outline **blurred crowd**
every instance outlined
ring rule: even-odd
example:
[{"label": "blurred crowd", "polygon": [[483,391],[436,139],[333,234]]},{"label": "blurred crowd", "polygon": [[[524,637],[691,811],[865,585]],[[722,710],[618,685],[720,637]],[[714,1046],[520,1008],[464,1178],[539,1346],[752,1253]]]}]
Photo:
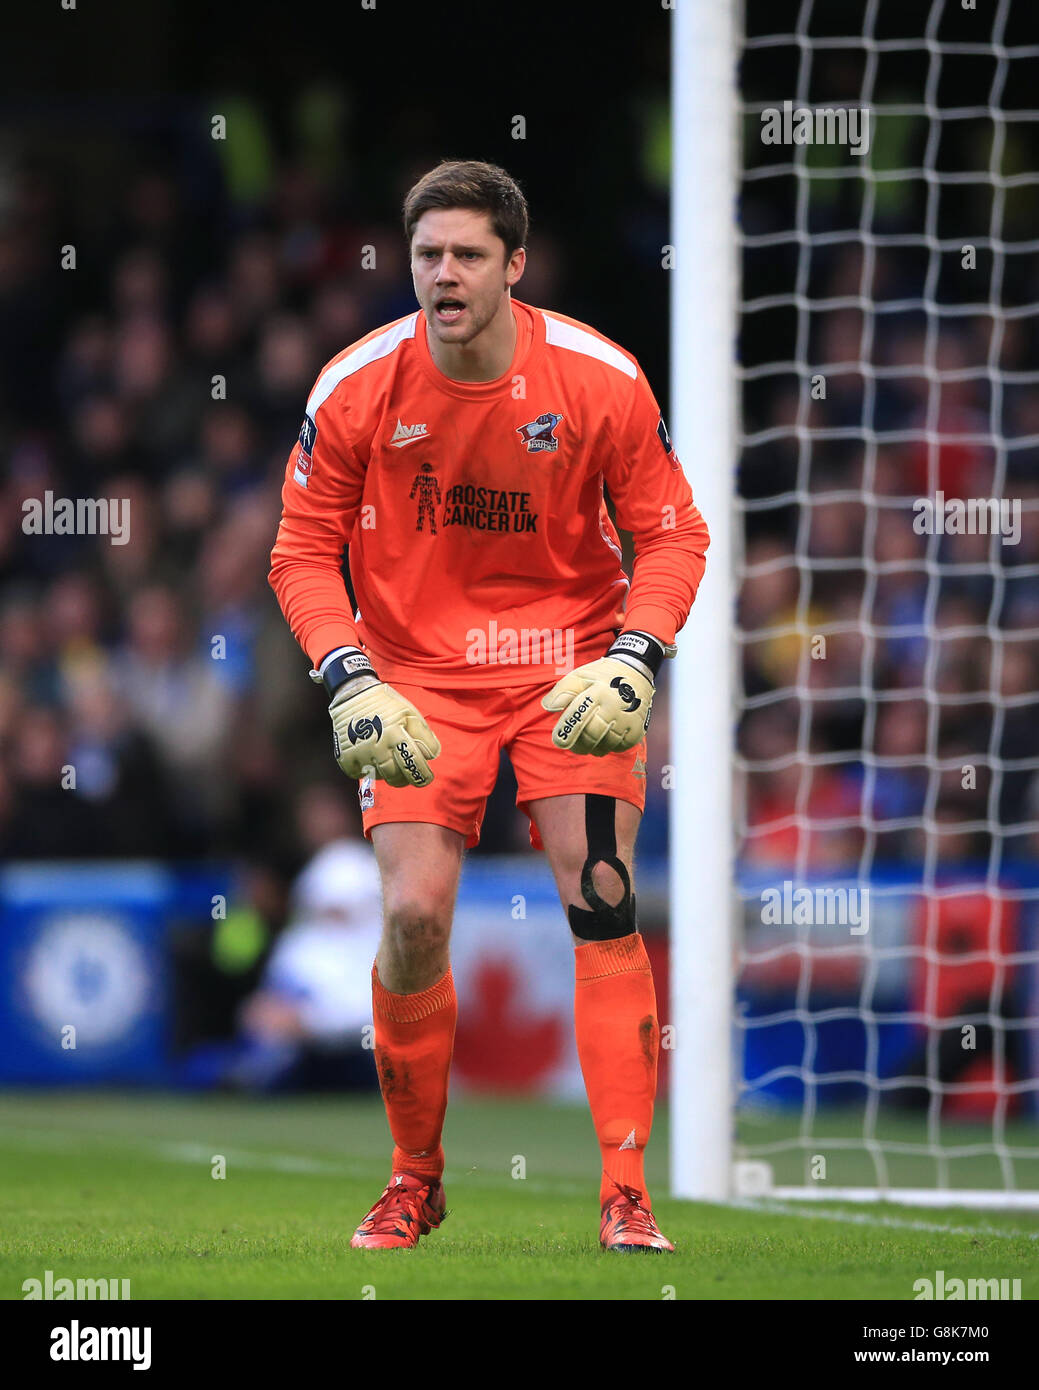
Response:
[{"label": "blurred crowd", "polygon": [[[13,179],[0,247],[0,348],[6,392],[0,419],[8,462],[0,496],[0,853],[13,857],[237,854],[292,863],[298,851],[287,806],[307,780],[327,776],[327,716],[266,583],[282,474],[310,385],[322,362],[371,326],[408,308],[406,265],[400,240],[381,228],[376,270],[348,274],[344,266],[369,232],[316,225],[318,189],[306,176],[287,171],[269,215],[244,227],[204,272],[199,227],[190,225],[176,181],[167,174],[145,171],[131,185],[103,244],[113,247],[102,260],[87,228],[62,223],[60,191],[50,175],[29,169]],[[22,529],[24,499],[54,497],[109,497],[130,503],[130,542],[116,545],[104,536],[26,535]],[[18,322],[36,302],[33,383],[19,364]],[[50,262],[62,243],[74,245],[79,264],[66,272],[67,297],[55,294]]]},{"label": "blurred crowd", "polygon": [[[800,380],[782,370],[746,388],[739,490],[746,538],[740,599],[743,699],[740,733],[747,861],[812,869],[880,865],[964,866],[981,873],[1035,857],[1039,844],[1039,479],[1039,406],[1033,386],[1021,384],[1039,360],[1037,316],[1004,319],[981,311],[927,321],[922,313],[866,315],[846,302],[859,291],[863,272],[861,247],[849,243],[812,257],[820,297],[842,302],[808,316],[807,376]],[[948,499],[1001,499],[1021,509],[1012,536],[939,533],[916,503],[942,493]],[[878,252],[871,289],[879,300],[920,298],[919,259],[901,249]],[[986,296],[975,288],[960,291],[978,301]]]}]

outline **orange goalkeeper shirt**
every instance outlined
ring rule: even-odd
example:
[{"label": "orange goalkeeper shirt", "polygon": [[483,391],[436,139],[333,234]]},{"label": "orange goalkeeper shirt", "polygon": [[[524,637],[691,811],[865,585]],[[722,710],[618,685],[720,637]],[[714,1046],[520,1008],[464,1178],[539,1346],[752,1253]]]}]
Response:
[{"label": "orange goalkeeper shirt", "polygon": [[[644,375],[632,355],[576,320],[512,300],[518,331],[513,363],[496,381],[473,384],[448,379],[432,362],[421,311],[376,330],[341,352],[323,369],[308,400],[299,442],[288,459],[270,580],[291,629],[315,666],[335,647],[362,645],[382,679],[438,686],[540,683],[557,679],[561,666],[602,656],[618,629],[642,630],[669,644],[687,617],[704,569],[709,536]],[[635,561],[630,593],[617,533],[603,499],[606,484],[620,525],[634,535]],[[358,611],[352,615],[340,569],[346,544]]]}]

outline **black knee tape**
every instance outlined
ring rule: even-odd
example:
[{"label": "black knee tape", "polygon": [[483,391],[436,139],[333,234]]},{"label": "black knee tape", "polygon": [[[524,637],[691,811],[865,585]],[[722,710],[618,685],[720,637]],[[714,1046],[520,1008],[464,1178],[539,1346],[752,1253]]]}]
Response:
[{"label": "black knee tape", "polygon": [[[590,910],[571,905],[568,909],[568,918],[574,935],[588,941],[603,941],[630,935],[637,931],[636,905],[627,868],[616,854],[616,800],[608,795],[587,794],[585,818],[588,854],[581,871],[581,893]],[[608,904],[597,892],[593,883],[593,869],[603,862],[618,874],[625,892],[617,905]]]}]

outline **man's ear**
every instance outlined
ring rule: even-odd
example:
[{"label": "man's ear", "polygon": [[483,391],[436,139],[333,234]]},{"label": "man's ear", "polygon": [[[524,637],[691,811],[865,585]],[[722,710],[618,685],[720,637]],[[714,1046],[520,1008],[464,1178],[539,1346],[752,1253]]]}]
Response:
[{"label": "man's ear", "polygon": [[510,257],[506,269],[506,282],[509,287],[515,284],[521,279],[525,269],[526,255],[525,248],[518,248]]}]

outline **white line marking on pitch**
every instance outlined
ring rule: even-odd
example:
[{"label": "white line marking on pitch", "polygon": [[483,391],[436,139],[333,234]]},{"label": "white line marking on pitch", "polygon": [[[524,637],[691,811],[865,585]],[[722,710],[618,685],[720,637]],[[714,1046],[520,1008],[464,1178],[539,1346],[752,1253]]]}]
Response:
[{"label": "white line marking on pitch", "polygon": [[[255,1152],[232,1145],[227,1147],[225,1156],[237,1166],[265,1170],[302,1173],[312,1175],[346,1176],[351,1172],[347,1164],[325,1162],[300,1155]],[[213,1156],[212,1147],[190,1142],[154,1141],[145,1145],[158,1156],[179,1162],[210,1163]]]},{"label": "white line marking on pitch", "polygon": [[884,1216],[873,1216],[863,1213],[797,1207],[778,1202],[758,1199],[736,1199],[727,1205],[747,1210],[767,1212],[772,1214],[799,1216],[807,1219],[826,1220],[834,1222],[959,1235],[983,1235],[1001,1238],[1019,1238],[1039,1241],[1039,1233],[981,1225],[973,1226],[961,1226]]},{"label": "white line marking on pitch", "polygon": [[[241,1167],[318,1175],[345,1176],[352,1172],[350,1164],[327,1162],[300,1155],[243,1149],[236,1144],[224,1145],[218,1139],[209,1145],[186,1141],[168,1141],[107,1131],[86,1132],[74,1131],[75,1140],[89,1139],[108,1145],[126,1146],[139,1152],[143,1151],[168,1161],[210,1164],[214,1152],[222,1152]],[[0,1144],[12,1144],[53,1151],[68,1151],[70,1135],[61,1131],[23,1128],[17,1133],[0,1136]]]}]

